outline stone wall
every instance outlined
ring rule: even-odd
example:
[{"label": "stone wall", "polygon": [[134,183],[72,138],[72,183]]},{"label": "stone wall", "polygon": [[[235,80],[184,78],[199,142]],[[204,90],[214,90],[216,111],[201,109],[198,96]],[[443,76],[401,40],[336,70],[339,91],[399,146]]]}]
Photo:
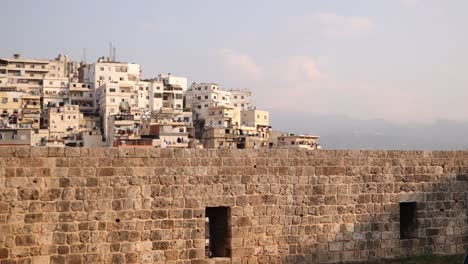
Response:
[{"label": "stone wall", "polygon": [[[468,243],[467,207],[468,177],[468,152],[331,151],[255,150],[197,150],[86,148],[56,148],[2,147],[0,151],[0,263],[213,263],[334,263],[344,261],[357,261],[425,254],[448,254],[463,253]],[[228,258],[205,258],[205,207],[228,207]],[[416,202],[415,239],[400,239],[400,202]]]}]

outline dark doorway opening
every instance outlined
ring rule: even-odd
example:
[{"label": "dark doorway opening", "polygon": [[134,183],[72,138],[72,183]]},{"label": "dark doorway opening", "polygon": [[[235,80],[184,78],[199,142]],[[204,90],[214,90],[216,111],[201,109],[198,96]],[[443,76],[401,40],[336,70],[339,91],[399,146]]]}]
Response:
[{"label": "dark doorway opening", "polygon": [[210,258],[215,257],[230,257],[230,243],[229,216],[230,212],[228,207],[207,207],[205,214],[206,218],[205,233],[206,238],[205,255]]},{"label": "dark doorway opening", "polygon": [[400,239],[410,239],[417,238],[418,231],[417,228],[417,219],[416,214],[417,206],[416,202],[402,202],[404,203],[400,203]]}]

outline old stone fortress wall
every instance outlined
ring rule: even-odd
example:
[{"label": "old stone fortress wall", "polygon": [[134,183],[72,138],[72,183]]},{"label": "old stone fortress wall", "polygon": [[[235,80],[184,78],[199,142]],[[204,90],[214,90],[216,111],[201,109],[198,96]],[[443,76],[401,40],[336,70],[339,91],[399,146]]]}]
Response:
[{"label": "old stone fortress wall", "polygon": [[426,254],[448,254],[463,253],[468,243],[467,207],[468,175],[468,152],[365,151],[232,150],[76,148],[1,147],[0,152],[0,263],[245,263],[334,263]]}]

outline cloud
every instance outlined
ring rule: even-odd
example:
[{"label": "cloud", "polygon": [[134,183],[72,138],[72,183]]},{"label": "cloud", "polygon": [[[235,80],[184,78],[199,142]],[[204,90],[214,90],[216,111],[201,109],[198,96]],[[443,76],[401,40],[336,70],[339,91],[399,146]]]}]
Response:
[{"label": "cloud", "polygon": [[348,37],[372,31],[375,27],[375,25],[371,19],[363,17],[349,16],[341,16],[334,13],[319,13],[312,17],[313,22],[319,26],[320,33],[324,36],[331,37]]},{"label": "cloud", "polygon": [[294,56],[292,57],[288,57],[287,59],[285,71],[287,73],[286,76],[288,79],[297,80],[313,81],[321,79],[323,75],[319,70],[315,61],[313,58],[305,56]]},{"label": "cloud", "polygon": [[224,49],[219,49],[216,53],[220,58],[223,64],[227,71],[234,73],[239,73],[237,74],[243,75],[249,78],[258,79],[262,76],[262,70],[260,66],[247,54],[227,48],[222,48]]},{"label": "cloud", "polygon": [[355,16],[342,16],[335,13],[318,13],[316,14],[291,18],[290,25],[289,24],[290,29],[300,32],[302,34],[309,34],[314,31],[324,37],[331,38],[347,38],[361,35],[373,31],[376,26],[374,22],[370,18]]}]

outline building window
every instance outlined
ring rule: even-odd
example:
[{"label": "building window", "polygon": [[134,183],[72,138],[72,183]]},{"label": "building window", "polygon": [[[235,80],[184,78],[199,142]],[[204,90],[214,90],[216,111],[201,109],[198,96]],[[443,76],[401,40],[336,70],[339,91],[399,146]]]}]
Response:
[{"label": "building window", "polygon": [[244,99],[244,96],[241,96],[241,99]]},{"label": "building window", "polygon": [[100,67],[100,71],[104,71],[104,67]]},{"label": "building window", "polygon": [[115,92],[117,90],[115,88],[111,88],[110,87],[109,92]]},{"label": "building window", "polygon": [[229,242],[229,232],[230,234],[229,225],[229,207],[207,207],[205,213],[205,224],[206,248],[206,256],[211,257],[229,257],[231,253]]},{"label": "building window", "polygon": [[399,204],[400,208],[400,239],[408,239],[417,238],[417,223],[416,212],[417,206],[416,202],[404,202]]},{"label": "building window", "polygon": [[8,103],[8,99],[9,98],[5,97],[3,98],[2,99],[2,103],[4,104]]},{"label": "building window", "polygon": [[49,85],[53,85],[53,81],[49,81]]},{"label": "building window", "polygon": [[234,99],[237,99],[237,96],[234,96]]},{"label": "building window", "polygon": [[120,81],[124,81],[124,77],[120,77]]},{"label": "building window", "polygon": [[19,103],[19,99],[17,98],[13,98],[13,102],[17,103],[18,101]]},{"label": "building window", "polygon": [[205,99],[208,99],[208,95],[205,95]]}]

